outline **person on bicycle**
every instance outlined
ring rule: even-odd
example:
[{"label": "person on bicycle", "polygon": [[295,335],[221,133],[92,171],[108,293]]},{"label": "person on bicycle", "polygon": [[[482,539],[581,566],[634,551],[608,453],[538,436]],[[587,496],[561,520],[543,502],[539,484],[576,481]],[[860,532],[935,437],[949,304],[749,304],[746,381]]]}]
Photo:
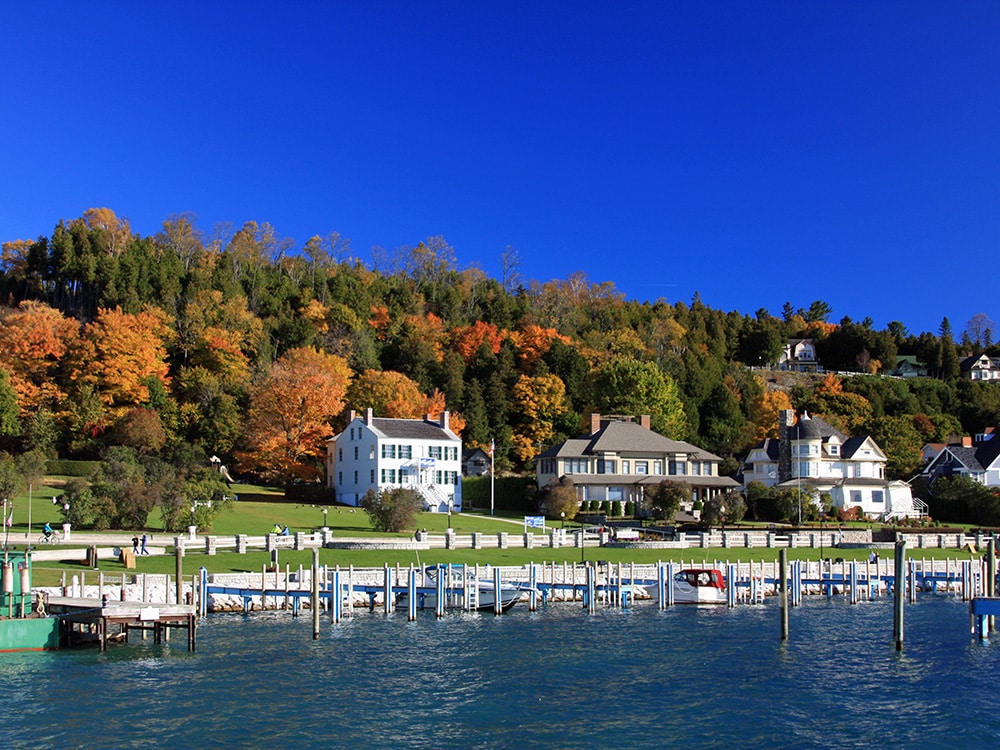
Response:
[{"label": "person on bicycle", "polygon": [[45,523],[43,529],[43,533],[46,540],[50,540],[54,532],[49,523]]}]

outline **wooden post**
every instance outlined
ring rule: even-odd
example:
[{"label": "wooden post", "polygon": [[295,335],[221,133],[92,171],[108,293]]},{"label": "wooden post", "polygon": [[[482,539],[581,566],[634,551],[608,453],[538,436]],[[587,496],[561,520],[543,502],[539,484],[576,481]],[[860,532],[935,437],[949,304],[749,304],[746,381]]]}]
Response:
[{"label": "wooden post", "polygon": [[319,548],[314,546],[311,574],[311,604],[313,631],[313,640],[318,640],[320,632],[319,579]]},{"label": "wooden post", "polygon": [[781,630],[781,641],[787,641],[789,637],[788,596],[787,578],[786,575],[788,560],[788,555],[786,547],[779,550],[779,594],[780,608]]},{"label": "wooden post", "polygon": [[175,573],[176,579],[176,603],[179,605],[183,604],[183,562],[184,550],[183,545],[177,544],[175,547],[175,557],[176,569]]},{"label": "wooden post", "polygon": [[[996,565],[995,542],[992,537],[987,541],[986,568],[987,566],[985,588],[986,596],[991,598],[996,596]],[[985,631],[987,636],[994,631],[995,619],[993,616],[989,616],[986,620],[986,624]]]},{"label": "wooden post", "polygon": [[903,651],[904,631],[905,563],[905,540],[900,539],[895,543],[894,556],[894,567],[895,577],[893,594],[894,598],[894,610],[893,633],[896,651]]}]

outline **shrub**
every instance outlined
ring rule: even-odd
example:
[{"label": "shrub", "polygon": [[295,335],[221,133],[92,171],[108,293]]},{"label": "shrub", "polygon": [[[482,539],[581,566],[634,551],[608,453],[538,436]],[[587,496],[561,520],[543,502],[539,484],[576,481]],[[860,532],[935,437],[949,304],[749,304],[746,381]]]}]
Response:
[{"label": "shrub", "polygon": [[616,500],[611,502],[611,516],[615,518],[621,518],[623,515],[623,508],[621,500]]}]

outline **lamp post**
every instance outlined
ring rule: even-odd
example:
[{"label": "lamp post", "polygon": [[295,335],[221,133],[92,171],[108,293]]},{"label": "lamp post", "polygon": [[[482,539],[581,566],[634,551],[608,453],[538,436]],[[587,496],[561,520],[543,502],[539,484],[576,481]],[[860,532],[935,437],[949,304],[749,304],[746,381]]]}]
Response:
[{"label": "lamp post", "polygon": [[724,535],[725,529],[725,506],[720,504],[721,528]]},{"label": "lamp post", "polygon": [[452,520],[453,500],[449,498],[448,509],[448,529],[450,530],[452,527]]},{"label": "lamp post", "polygon": [[328,511],[328,507],[324,506],[322,510],[323,514],[323,526],[325,529],[328,525],[327,521]]}]

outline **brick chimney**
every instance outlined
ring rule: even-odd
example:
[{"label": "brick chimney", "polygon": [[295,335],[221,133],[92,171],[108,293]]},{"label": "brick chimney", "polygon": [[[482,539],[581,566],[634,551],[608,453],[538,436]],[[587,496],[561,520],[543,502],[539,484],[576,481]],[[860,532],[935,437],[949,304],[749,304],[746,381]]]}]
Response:
[{"label": "brick chimney", "polygon": [[646,414],[647,415],[639,415],[639,424],[647,430],[651,429],[651,422],[650,415]]},{"label": "brick chimney", "polygon": [[450,420],[450,414],[448,410],[442,410],[440,417],[440,424],[441,428],[445,430],[449,430]]},{"label": "brick chimney", "polygon": [[592,413],[590,417],[590,435],[596,434],[600,430],[601,424],[601,415],[598,413]]},{"label": "brick chimney", "polygon": [[373,408],[370,407],[366,409],[365,416],[365,424],[370,427],[373,423]]},{"label": "brick chimney", "polygon": [[795,412],[791,410],[780,410],[778,418],[779,437],[778,466],[778,483],[789,481],[792,477],[792,470],[790,435],[790,428],[795,422]]}]

